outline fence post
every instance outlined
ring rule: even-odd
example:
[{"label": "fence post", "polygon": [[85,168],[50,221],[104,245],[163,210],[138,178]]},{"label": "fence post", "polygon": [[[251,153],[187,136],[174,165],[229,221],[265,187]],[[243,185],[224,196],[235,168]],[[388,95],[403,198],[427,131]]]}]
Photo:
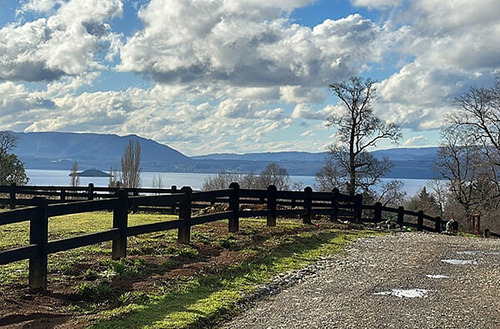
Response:
[{"label": "fence post", "polygon": [[126,257],[127,243],[128,212],[128,195],[126,191],[122,189],[117,191],[118,201],[113,211],[113,228],[118,229],[119,231],[119,238],[112,240],[112,259],[115,260],[120,259]]},{"label": "fence post", "polygon": [[331,221],[336,221],[338,220],[339,202],[339,196],[340,192],[338,188],[334,188],[332,191],[332,210]]},{"label": "fence post", "polygon": [[182,199],[180,203],[179,215],[179,219],[182,220],[182,226],[178,230],[178,243],[190,244],[190,229],[191,211],[192,191],[191,187],[181,187],[181,191],[183,194]]},{"label": "fence post", "polygon": [[229,209],[232,213],[230,216],[228,226],[228,231],[234,233],[239,231],[239,190],[240,188],[238,183],[234,182],[230,184],[229,188],[232,189],[231,194],[229,200]]},{"label": "fence post", "polygon": [[[132,211],[133,211],[134,214],[138,212],[138,206],[134,206]],[[133,191],[133,196],[139,196],[139,192],[136,190]]]},{"label": "fence post", "polygon": [[404,223],[404,213],[405,211],[403,206],[399,206],[401,207],[398,207],[398,216],[397,221],[399,226],[402,227],[403,227]]},{"label": "fence post", "polygon": [[377,222],[377,223],[382,221],[382,204],[379,202],[378,201],[375,205],[375,212],[374,214],[375,218],[375,222]]},{"label": "fence post", "polygon": [[361,223],[362,215],[362,208],[363,198],[361,194],[357,194],[356,196],[355,194],[355,208],[354,206],[355,217],[354,219],[357,224]]},{"label": "fence post", "polygon": [[304,190],[305,195],[304,200],[304,204],[305,212],[306,212],[303,218],[303,224],[312,224],[312,188],[307,186]]},{"label": "fence post", "polygon": [[88,188],[88,200],[93,200],[94,194],[94,185],[93,183],[89,183]]},{"label": "fence post", "polygon": [[267,226],[276,226],[276,218],[277,194],[277,190],[276,186],[272,185],[270,185],[267,190],[267,210],[269,213],[267,217]]},{"label": "fence post", "polygon": [[11,183],[10,188],[10,209],[15,209],[16,201],[16,183]]},{"label": "fence post", "polygon": [[47,255],[48,233],[47,202],[44,198],[36,198],[38,206],[36,216],[30,218],[30,244],[36,244],[37,248],[37,256],[29,259],[29,287],[32,289],[46,291],[47,287]]},{"label": "fence post", "polygon": [[423,219],[424,213],[421,209],[420,211],[418,211],[417,227],[417,231],[423,231]]},{"label": "fence post", "polygon": [[441,233],[441,218],[442,217],[438,216],[433,220],[435,220],[435,224],[434,229],[437,233]]},{"label": "fence post", "polygon": [[[177,214],[176,213],[176,204],[175,201],[171,207],[171,215]],[[176,185],[172,185],[171,188],[171,192],[172,194],[177,192],[177,187]]]},{"label": "fence post", "polygon": [[62,202],[66,201],[66,191],[63,187],[61,190],[60,199],[61,203]]}]

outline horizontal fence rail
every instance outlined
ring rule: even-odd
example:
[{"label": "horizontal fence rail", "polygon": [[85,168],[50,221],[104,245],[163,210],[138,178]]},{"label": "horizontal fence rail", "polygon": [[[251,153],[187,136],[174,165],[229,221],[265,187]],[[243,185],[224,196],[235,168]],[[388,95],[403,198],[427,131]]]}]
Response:
[{"label": "horizontal fence rail", "polygon": [[[386,220],[385,214],[397,218],[396,222],[401,226],[413,227],[420,231],[441,232],[444,223],[440,218],[426,215],[421,211],[417,212],[407,211],[403,207],[395,208],[386,207],[379,203],[372,205],[363,205],[362,195],[350,196],[341,194],[337,188],[330,192],[314,192],[309,186],[302,191],[279,191],[272,185],[266,190],[241,189],[237,183],[232,183],[228,189],[213,191],[193,191],[190,187],[163,189],[126,189],[95,187],[90,183],[88,187],[0,186],[0,204],[9,207],[13,210],[0,212],[0,226],[27,221],[30,221],[30,240],[28,245],[0,251],[0,265],[22,260],[29,259],[29,284],[31,288],[47,290],[47,259],[50,254],[108,241],[112,241],[112,258],[116,260],[127,256],[127,237],[148,233],[170,230],[178,230],[178,243],[190,243],[192,226],[228,219],[228,232],[239,232],[239,218],[264,217],[268,226],[276,226],[276,217],[301,218],[304,224],[311,224],[314,216],[320,215],[327,216],[333,220],[345,220],[357,223],[366,222],[380,223]],[[67,238],[48,241],[48,220],[52,217],[96,211],[109,211],[113,213],[113,225],[109,230]],[[179,217],[175,220],[134,226],[128,226],[128,217],[129,211],[166,211]],[[28,206],[20,209],[15,208],[20,206]]]}]

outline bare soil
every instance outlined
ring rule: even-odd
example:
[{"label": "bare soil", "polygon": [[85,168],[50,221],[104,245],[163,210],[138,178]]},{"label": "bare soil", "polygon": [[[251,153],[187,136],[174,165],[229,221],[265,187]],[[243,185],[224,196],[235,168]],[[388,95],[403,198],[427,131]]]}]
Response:
[{"label": "bare soil", "polygon": [[[117,297],[127,292],[138,292],[147,294],[157,291],[159,286],[166,285],[175,285],[196,275],[207,273],[213,273],[232,264],[243,262],[252,256],[237,248],[233,250],[224,247],[219,243],[213,243],[209,241],[197,241],[189,245],[197,250],[197,255],[191,258],[151,255],[130,255],[126,258],[133,261],[141,258],[147,265],[148,271],[139,275],[128,278],[121,277],[111,278],[108,282],[112,289],[112,293],[101,301],[83,296],[76,288],[84,282],[93,282],[83,275],[86,269],[93,268],[109,255],[85,254],[83,259],[69,271],[55,271],[49,272],[48,291],[44,292],[30,290],[25,281],[5,285],[0,288],[0,328],[84,328],[96,317],[99,312],[117,307]],[[231,234],[231,238],[245,248],[250,248],[255,245],[264,244],[271,236],[295,234],[307,230],[317,230],[317,226],[311,225],[295,228],[269,228],[263,225],[256,228],[252,226],[251,233],[243,231],[237,234]],[[192,232],[208,233],[212,236],[228,236],[226,222],[216,222],[210,224],[193,227]],[[169,260],[175,261],[172,266],[165,267],[164,263]],[[137,247],[133,242],[129,242],[129,248]],[[326,222],[321,224],[330,227],[335,225]],[[157,238],[161,240],[162,234],[157,234]],[[76,304],[80,309],[75,308]]]}]

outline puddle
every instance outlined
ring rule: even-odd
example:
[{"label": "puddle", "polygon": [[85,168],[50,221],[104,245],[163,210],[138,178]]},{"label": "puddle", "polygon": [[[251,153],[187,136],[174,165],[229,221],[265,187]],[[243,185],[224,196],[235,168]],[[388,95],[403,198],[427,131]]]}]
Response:
[{"label": "puddle", "polygon": [[457,254],[462,255],[500,255],[500,252],[494,251],[458,251]]},{"label": "puddle", "polygon": [[455,265],[463,265],[478,264],[478,262],[474,260],[467,260],[449,259],[444,259],[440,261]]},{"label": "puddle", "polygon": [[451,278],[447,275],[434,275],[428,274],[426,275],[428,278],[439,279],[446,279]]},{"label": "puddle", "polygon": [[482,251],[457,251],[456,253],[460,255],[475,255],[483,253]]},{"label": "puddle", "polygon": [[429,292],[432,292],[432,290],[420,289],[409,289],[405,290],[401,289],[393,289],[390,291],[386,291],[382,292],[374,293],[374,295],[388,295],[397,297],[402,298],[421,298],[426,297]]}]

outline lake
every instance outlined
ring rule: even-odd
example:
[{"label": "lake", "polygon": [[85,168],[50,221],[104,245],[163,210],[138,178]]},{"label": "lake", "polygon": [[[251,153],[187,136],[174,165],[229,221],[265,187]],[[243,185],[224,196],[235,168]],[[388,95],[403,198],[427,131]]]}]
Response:
[{"label": "lake", "polygon": [[[183,186],[191,186],[194,190],[201,189],[205,179],[216,174],[198,173],[179,173],[157,172],[141,172],[142,187],[152,187],[154,179],[161,178],[163,187],[166,188],[176,185],[179,189]],[[52,170],[26,169],[26,173],[30,179],[29,185],[42,186],[66,186],[70,185],[71,179],[69,175],[69,171],[61,170]],[[404,184],[404,189],[409,196],[413,196],[423,187],[427,185],[428,180],[422,179],[400,179]],[[107,187],[109,179],[105,177],[80,177],[80,185],[85,186],[92,182],[96,186]],[[304,186],[310,186],[314,188],[316,184],[314,176],[290,176],[292,183],[300,183]],[[383,183],[393,179],[382,179]]]}]

